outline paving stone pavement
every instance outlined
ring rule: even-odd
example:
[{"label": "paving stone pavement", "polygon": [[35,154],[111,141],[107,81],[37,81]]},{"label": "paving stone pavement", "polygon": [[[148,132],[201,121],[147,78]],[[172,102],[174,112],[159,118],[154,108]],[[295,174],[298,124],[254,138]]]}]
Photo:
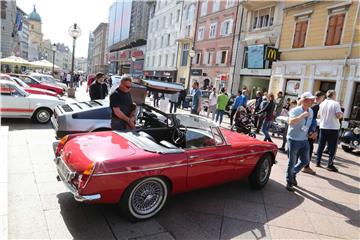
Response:
[{"label": "paving stone pavement", "polygon": [[[51,145],[55,137],[50,124],[44,125],[35,124],[28,120],[3,119],[2,125],[9,126],[8,159],[8,206],[9,214],[8,218],[9,239],[152,239],[156,240],[175,239],[205,240],[220,239],[359,239],[360,216],[359,207],[360,153],[347,154],[339,148],[335,162],[339,169],[339,173],[328,172],[323,168],[315,168],[317,176],[300,173],[298,177],[299,187],[295,193],[287,192],[284,187],[287,158],[280,152],[277,157],[278,162],[272,169],[271,178],[265,189],[258,191],[250,189],[246,181],[235,182],[210,188],[172,196],[163,210],[155,217],[150,220],[131,224],[118,213],[116,206],[110,205],[93,205],[76,202],[61,182],[56,181],[56,170],[52,160],[54,156]],[[280,139],[275,139],[276,143],[280,144]]]}]

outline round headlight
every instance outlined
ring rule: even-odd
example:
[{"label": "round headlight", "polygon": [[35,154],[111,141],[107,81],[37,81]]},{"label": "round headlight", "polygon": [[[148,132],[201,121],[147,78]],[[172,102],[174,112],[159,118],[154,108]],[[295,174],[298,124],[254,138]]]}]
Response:
[{"label": "round headlight", "polygon": [[353,134],[359,135],[360,133],[360,128],[359,127],[355,127],[357,128],[354,128],[353,132],[355,133]]}]

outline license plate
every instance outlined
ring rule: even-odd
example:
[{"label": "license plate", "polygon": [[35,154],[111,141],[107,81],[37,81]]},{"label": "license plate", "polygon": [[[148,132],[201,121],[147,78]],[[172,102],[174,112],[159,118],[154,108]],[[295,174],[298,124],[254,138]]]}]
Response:
[{"label": "license plate", "polygon": [[72,179],[75,175],[75,173],[71,171],[68,167],[63,161],[62,159],[59,159],[57,166],[59,174],[61,175],[60,177],[65,180],[69,182],[69,181],[73,180]]}]

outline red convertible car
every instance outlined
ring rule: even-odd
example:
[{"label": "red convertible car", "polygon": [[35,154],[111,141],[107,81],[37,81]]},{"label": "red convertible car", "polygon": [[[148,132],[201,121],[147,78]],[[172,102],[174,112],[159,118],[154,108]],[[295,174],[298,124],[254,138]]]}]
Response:
[{"label": "red convertible car", "polygon": [[[186,114],[167,114],[158,117],[158,121],[165,123],[167,127],[147,128],[129,132],[110,131],[67,135],[54,145],[55,157],[58,173],[58,180],[63,182],[72,193],[77,201],[118,204],[123,213],[133,221],[151,218],[162,209],[170,194],[190,191],[244,178],[248,178],[251,186],[258,189],[264,187],[268,181],[272,166],[275,162],[277,148],[275,144],[258,140],[232,131],[217,127],[213,122],[198,116]],[[150,114],[162,115],[158,112]]]}]

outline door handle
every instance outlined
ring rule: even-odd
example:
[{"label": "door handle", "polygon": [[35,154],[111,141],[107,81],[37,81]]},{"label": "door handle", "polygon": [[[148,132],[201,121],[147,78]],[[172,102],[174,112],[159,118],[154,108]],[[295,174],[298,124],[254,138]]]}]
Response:
[{"label": "door handle", "polygon": [[189,156],[190,159],[195,159],[199,158],[199,156],[193,155],[194,156]]}]

